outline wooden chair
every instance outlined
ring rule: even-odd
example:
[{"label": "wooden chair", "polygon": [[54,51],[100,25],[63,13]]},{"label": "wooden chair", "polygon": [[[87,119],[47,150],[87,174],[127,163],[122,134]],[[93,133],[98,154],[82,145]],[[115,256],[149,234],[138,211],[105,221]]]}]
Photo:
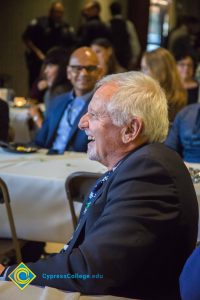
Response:
[{"label": "wooden chair", "polygon": [[72,218],[73,225],[75,230],[75,228],[77,224],[78,219],[75,212],[74,202],[84,203],[83,202],[83,201],[90,191],[92,187],[95,184],[96,180],[103,174],[97,173],[86,172],[80,171],[82,172],[75,172],[68,176],[67,180],[66,178],[65,186],[67,197],[69,201],[70,210]]},{"label": "wooden chair", "polygon": [[5,182],[0,178],[0,203],[1,205],[4,204],[6,209],[7,214],[10,228],[11,232],[12,239],[8,239],[0,238],[0,257],[1,259],[8,253],[14,249],[15,251],[16,259],[17,263],[20,263],[22,261],[20,248],[20,244],[17,238],[17,236],[14,221],[11,207],[10,202],[10,198],[7,186]]}]

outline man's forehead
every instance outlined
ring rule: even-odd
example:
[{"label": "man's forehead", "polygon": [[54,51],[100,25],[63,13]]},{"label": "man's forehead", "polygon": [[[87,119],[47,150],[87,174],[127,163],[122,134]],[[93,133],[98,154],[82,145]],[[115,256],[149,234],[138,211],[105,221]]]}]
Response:
[{"label": "man's forehead", "polygon": [[119,88],[116,83],[112,82],[108,82],[101,86],[96,90],[95,95],[99,97],[100,96],[101,96],[107,100],[108,100],[117,92]]},{"label": "man's forehead", "polygon": [[118,86],[114,83],[107,83],[98,88],[93,96],[90,104],[90,108],[93,108],[94,104],[96,106],[100,106],[105,107],[103,106],[107,104],[107,102],[109,102],[113,95],[117,92],[118,88]]},{"label": "man's forehead", "polygon": [[93,53],[89,51],[80,51],[71,56],[69,63],[72,65],[83,65],[81,66],[93,65],[97,66],[98,65],[98,61],[95,53]]}]

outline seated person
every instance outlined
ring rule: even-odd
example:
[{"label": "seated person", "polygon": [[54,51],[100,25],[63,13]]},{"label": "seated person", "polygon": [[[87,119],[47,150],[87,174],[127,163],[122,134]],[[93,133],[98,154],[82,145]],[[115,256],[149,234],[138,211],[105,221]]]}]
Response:
[{"label": "seated person", "polygon": [[166,145],[171,148],[178,152],[183,159],[185,161],[193,163],[200,163],[200,103],[198,103],[187,106],[178,113],[175,119],[171,129],[167,138],[165,142]]},{"label": "seated person", "polygon": [[184,300],[199,300],[200,298],[200,286],[199,282],[200,276],[200,246],[194,250],[194,251],[187,261],[182,271],[180,278],[180,287],[181,299]]},{"label": "seated person", "polygon": [[181,81],[188,94],[187,104],[192,104],[198,102],[199,89],[199,85],[198,83],[194,78],[194,76],[196,68],[196,62],[195,58],[192,53],[186,52],[181,52],[181,49],[180,51],[174,54],[176,60],[177,66],[178,71],[180,75]]},{"label": "seated person", "polygon": [[[95,160],[108,167],[108,172],[102,175],[85,200],[76,230],[68,243],[60,253],[27,265],[37,276],[30,284],[42,286],[49,286],[64,290],[78,292],[88,295],[111,295],[141,299],[150,299],[175,300],[179,299],[179,275],[186,260],[195,247],[198,227],[198,209],[196,196],[190,175],[186,167],[178,155],[162,144],[168,130],[168,113],[166,96],[156,81],[148,76],[138,72],[129,72],[106,76],[98,83],[96,91],[88,107],[88,111],[80,120],[79,127],[86,132],[89,141],[88,146],[88,155],[91,160]],[[0,274],[8,281],[8,276],[16,266],[11,266],[5,269],[0,264]],[[55,274],[56,278],[47,281],[47,274]],[[83,276],[88,276],[84,281]]]},{"label": "seated person", "polygon": [[93,93],[94,86],[100,75],[100,69],[98,66],[98,62],[96,54],[88,47],[81,47],[73,52],[69,60],[69,64],[67,67],[67,76],[73,86],[73,90],[70,92],[62,94],[54,99],[51,108],[35,138],[35,144],[44,148],[52,149],[58,153],[62,153],[66,150],[70,150],[80,152],[86,151],[87,147],[87,138],[84,132],[81,131],[77,126],[81,116],[86,112],[88,105]]},{"label": "seated person", "polygon": [[9,109],[7,104],[4,100],[0,99],[0,141],[8,141],[9,122]]},{"label": "seated person", "polygon": [[168,112],[169,116],[170,124],[173,122],[176,115],[187,103],[187,94],[181,82],[179,74],[177,69],[175,60],[171,53],[166,49],[161,47],[150,51],[144,52],[142,56],[141,63],[141,71],[157,80],[165,92],[167,98],[168,104]]},{"label": "seated person", "polygon": [[119,73],[127,71],[127,70],[120,65],[116,58],[114,51],[114,49],[110,41],[104,38],[98,38],[100,39],[95,39],[90,45],[92,49],[96,54],[99,60],[99,63],[102,69],[102,76],[108,75],[111,74]]},{"label": "seated person", "polygon": [[[41,73],[41,79],[37,81],[37,88],[34,90],[41,90],[45,89],[43,96],[43,101],[45,104],[45,116],[47,116],[48,112],[57,96],[66,92],[70,90],[71,86],[70,82],[66,78],[66,68],[69,58],[68,51],[61,47],[54,47],[48,51],[43,63]],[[43,113],[38,105],[32,105],[29,110],[29,114],[35,122],[36,128],[41,128],[44,118]]]},{"label": "seated person", "polygon": [[70,90],[71,86],[70,82],[66,78],[66,68],[68,63],[69,57],[68,51],[63,48],[59,47],[55,47],[48,51],[43,64],[44,64],[43,68],[44,78],[46,79],[47,83],[47,90],[45,91],[44,98],[45,107],[46,113],[51,106],[56,96],[64,93]]},{"label": "seated person", "polygon": [[[51,108],[52,104],[58,95],[62,94],[70,90],[71,88],[70,82],[66,78],[66,67],[69,59],[67,50],[63,48],[59,47],[54,47],[48,51],[43,63],[42,70],[42,79],[38,83],[38,87],[45,87],[45,92],[43,97],[43,101],[45,104],[45,115],[47,115],[50,108]],[[30,108],[30,113],[32,117],[38,116],[39,111],[37,113],[38,106]]]}]

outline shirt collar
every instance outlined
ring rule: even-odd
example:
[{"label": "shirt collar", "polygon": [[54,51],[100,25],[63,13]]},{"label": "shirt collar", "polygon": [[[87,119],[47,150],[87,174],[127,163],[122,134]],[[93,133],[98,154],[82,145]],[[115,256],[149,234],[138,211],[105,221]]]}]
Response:
[{"label": "shirt collar", "polygon": [[81,99],[85,101],[88,101],[91,97],[94,92],[94,90],[91,91],[81,96],[76,97],[75,92],[74,94],[74,90],[73,89],[70,93],[70,97],[72,100],[77,99]]}]

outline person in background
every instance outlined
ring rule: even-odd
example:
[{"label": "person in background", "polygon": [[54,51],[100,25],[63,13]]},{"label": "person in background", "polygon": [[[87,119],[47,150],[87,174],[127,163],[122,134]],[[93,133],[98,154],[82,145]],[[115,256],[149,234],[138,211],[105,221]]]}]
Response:
[{"label": "person in background", "polygon": [[171,129],[167,138],[165,142],[166,145],[174,150],[180,154],[184,161],[194,163],[200,163],[200,103],[195,103],[197,104],[188,105],[178,113],[174,121]]},{"label": "person in background", "polygon": [[198,35],[200,27],[199,26],[200,24],[199,19],[193,16],[189,15],[180,15],[177,20],[178,23],[176,28],[172,30],[169,34],[168,39],[168,48],[171,53],[174,54],[180,51],[188,52],[192,52],[198,54]]},{"label": "person in background", "polygon": [[42,63],[45,58],[47,51],[53,47],[58,46],[63,47],[67,49],[71,49],[76,44],[76,40],[74,30],[70,25],[63,20],[64,12],[64,7],[61,1],[54,1],[50,7],[48,16],[44,16],[33,19],[30,23],[25,30],[22,37],[25,44],[27,48],[25,55],[28,69],[29,73],[29,88],[31,88],[33,84],[39,75]]},{"label": "person in background", "polygon": [[92,40],[91,46],[92,50],[96,53],[97,57],[98,57],[99,63],[102,69],[102,76],[118,73],[124,72],[127,70],[121,66],[117,60],[115,55],[113,47],[109,40],[102,38],[100,38],[93,41]]},{"label": "person in background", "polygon": [[9,124],[9,110],[8,105],[4,100],[0,99],[0,141],[2,141],[7,142],[8,140]]},{"label": "person in background", "polygon": [[194,56],[192,53],[179,51],[180,52],[174,53],[174,56],[177,64],[177,68],[183,85],[186,90],[188,95],[187,104],[192,104],[198,102],[199,90],[199,85],[198,83],[194,78],[195,73],[196,69],[196,61]]},{"label": "person in background", "polygon": [[168,107],[169,117],[170,123],[172,123],[178,111],[179,111],[186,105],[187,101],[187,94],[181,82],[180,77],[178,73],[175,60],[168,50],[161,48],[156,48],[158,49],[144,53],[141,60],[141,71],[151,76],[158,81],[165,92],[168,102]]},{"label": "person in background", "polygon": [[73,87],[72,91],[59,95],[53,100],[51,108],[50,108],[47,116],[44,121],[35,138],[35,144],[44,148],[51,149],[52,153],[62,153],[66,150],[70,150],[80,152],[86,151],[87,147],[87,137],[84,132],[78,129],[78,123],[80,118],[85,112],[92,96],[95,83],[100,78],[101,70],[98,65],[98,60],[96,54],[88,47],[82,47],[75,50],[70,57],[68,66],[67,67],[67,77],[70,81]]},{"label": "person in background", "polygon": [[[100,162],[108,168],[107,172],[100,177],[84,202],[78,225],[71,239],[61,252],[50,257],[27,265],[37,276],[30,284],[42,286],[49,286],[64,290],[78,292],[87,295],[112,295],[137,299],[174,300],[179,299],[179,275],[186,260],[195,247],[198,227],[198,206],[193,184],[189,173],[181,158],[162,143],[166,136],[169,122],[166,96],[156,81],[150,77],[138,72],[128,72],[105,76],[96,86],[96,90],[88,107],[87,113],[83,115],[78,126],[87,133],[88,139],[87,153],[90,159]],[[7,281],[9,275],[16,266],[5,269],[0,265],[0,273]],[[47,274],[60,274],[53,280],[47,280]],[[68,274],[79,275],[74,278]],[[84,281],[82,274],[88,277]]]},{"label": "person in background", "polygon": [[[66,92],[70,90],[71,86],[70,82],[66,78],[66,67],[68,63],[69,57],[68,51],[63,48],[59,47],[54,47],[48,51],[46,56],[42,67],[43,73],[43,79],[37,83],[41,86],[45,80],[47,87],[44,94],[43,101],[45,105],[45,116],[47,116],[49,111],[54,102],[57,96]],[[29,112],[32,118],[34,118],[35,122],[39,128],[42,126],[43,119],[43,115],[38,105],[35,105],[30,108]]]},{"label": "person in background", "polygon": [[84,23],[78,28],[77,32],[77,36],[79,43],[80,46],[89,46],[94,39],[99,38],[105,38],[110,40],[111,36],[109,27],[102,21],[100,17],[101,7],[99,1],[90,0],[89,1],[85,1],[82,10],[82,15],[84,19]]},{"label": "person in background", "polygon": [[124,19],[122,15],[122,8],[120,2],[115,1],[110,4],[110,10],[112,17],[109,22],[109,26],[111,31],[111,39],[115,52],[117,59],[122,66],[126,69],[133,69],[137,64],[140,55],[141,49],[140,43],[138,37],[137,32],[133,23],[129,20]]},{"label": "person in background", "polygon": [[41,68],[39,76],[34,82],[31,87],[29,91],[28,92],[28,96],[26,96],[30,99],[32,99],[37,103],[43,103],[44,97],[45,92],[48,87],[47,85],[47,81],[44,78],[43,69],[42,65]]},{"label": "person in background", "polygon": [[184,300],[199,300],[200,298],[200,286],[199,282],[200,274],[200,246],[198,246],[191,255],[186,262],[181,274],[180,279],[180,287],[181,299]]},{"label": "person in background", "polygon": [[[69,55],[67,51],[63,48],[59,47],[54,47],[48,51],[42,66],[43,75],[43,79],[38,82],[38,89],[41,89],[41,86],[45,88],[44,96],[43,97],[43,101],[45,105],[45,116],[47,116],[50,109],[53,103],[57,96],[66,92],[70,90],[71,86],[70,81],[66,79],[66,67],[69,59]],[[33,119],[38,128],[41,128],[44,119],[42,111],[38,105],[32,105],[29,110],[29,114]]]}]

